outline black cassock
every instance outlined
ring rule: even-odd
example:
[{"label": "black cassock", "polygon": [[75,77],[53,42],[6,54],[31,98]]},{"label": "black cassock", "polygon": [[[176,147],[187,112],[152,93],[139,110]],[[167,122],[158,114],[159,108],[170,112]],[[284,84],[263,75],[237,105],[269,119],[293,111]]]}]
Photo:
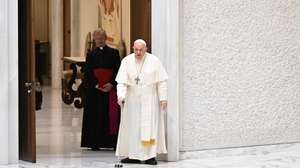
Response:
[{"label": "black cassock", "polygon": [[[114,134],[109,131],[109,120],[110,122],[109,113],[109,94],[101,91],[95,88],[98,81],[94,74],[94,70],[99,68],[106,69],[112,69],[112,77],[110,82],[113,86],[113,89],[116,89],[117,82],[115,80],[116,75],[118,71],[120,64],[120,59],[118,50],[106,46],[102,48],[104,49],[97,48],[93,51],[87,54],[85,70],[85,79],[87,79],[86,101],[84,107],[82,128],[81,143],[81,147],[98,148],[115,148],[117,140],[117,130]],[[119,114],[118,117],[117,128],[119,125]]]}]

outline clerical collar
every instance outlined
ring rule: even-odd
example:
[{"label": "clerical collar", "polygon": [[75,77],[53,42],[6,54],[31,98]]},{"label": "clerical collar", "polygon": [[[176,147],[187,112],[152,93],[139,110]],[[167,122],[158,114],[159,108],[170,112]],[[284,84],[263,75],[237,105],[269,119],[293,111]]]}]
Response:
[{"label": "clerical collar", "polygon": [[99,47],[100,50],[103,50],[104,47]]}]

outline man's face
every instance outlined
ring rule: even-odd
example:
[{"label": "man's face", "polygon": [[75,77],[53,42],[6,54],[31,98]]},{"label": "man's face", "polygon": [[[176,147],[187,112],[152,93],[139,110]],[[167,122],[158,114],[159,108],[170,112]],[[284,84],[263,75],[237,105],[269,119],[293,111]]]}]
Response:
[{"label": "man's face", "polygon": [[135,43],[133,47],[134,52],[136,57],[138,58],[142,58],[146,52],[147,50],[147,49],[145,45],[141,43]]},{"label": "man's face", "polygon": [[104,47],[106,43],[106,36],[101,34],[102,33],[96,33],[94,36],[95,43],[96,47]]}]

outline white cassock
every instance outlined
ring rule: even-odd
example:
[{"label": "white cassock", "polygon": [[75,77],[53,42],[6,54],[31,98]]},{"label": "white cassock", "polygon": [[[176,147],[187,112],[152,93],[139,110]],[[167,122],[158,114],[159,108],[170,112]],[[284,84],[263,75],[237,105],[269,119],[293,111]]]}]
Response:
[{"label": "white cassock", "polygon": [[[121,113],[121,118],[116,153],[117,156],[123,156],[128,157],[131,159],[146,160],[156,156],[160,153],[167,153],[165,141],[164,112],[160,110],[159,101],[163,100],[167,100],[167,82],[168,76],[163,66],[158,58],[152,54],[146,53],[144,59],[138,66],[134,54],[130,54],[122,60],[120,68],[116,78],[117,84],[117,92],[118,98],[125,98],[125,103]],[[138,85],[136,82],[137,75],[139,78]]]}]

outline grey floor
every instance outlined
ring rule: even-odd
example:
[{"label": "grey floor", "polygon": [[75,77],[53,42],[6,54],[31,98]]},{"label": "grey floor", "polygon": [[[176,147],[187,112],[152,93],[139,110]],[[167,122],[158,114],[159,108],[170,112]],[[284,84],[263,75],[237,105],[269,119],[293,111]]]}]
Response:
[{"label": "grey floor", "polygon": [[[20,167],[31,168],[106,168],[113,167],[117,160],[112,151],[91,151],[80,148],[81,125],[82,117],[82,109],[77,109],[70,105],[63,104],[60,97],[61,91],[57,89],[44,88],[44,101],[42,109],[36,112],[37,126],[37,164],[20,161],[19,164],[13,165],[0,166],[0,168],[16,168]],[[300,143],[294,143],[288,144],[261,146],[254,147],[226,149],[199,151],[181,153],[181,160],[176,162],[161,162],[156,166],[136,164],[130,165],[125,165],[122,167],[139,168],[155,167],[166,168],[300,168]]]}]

